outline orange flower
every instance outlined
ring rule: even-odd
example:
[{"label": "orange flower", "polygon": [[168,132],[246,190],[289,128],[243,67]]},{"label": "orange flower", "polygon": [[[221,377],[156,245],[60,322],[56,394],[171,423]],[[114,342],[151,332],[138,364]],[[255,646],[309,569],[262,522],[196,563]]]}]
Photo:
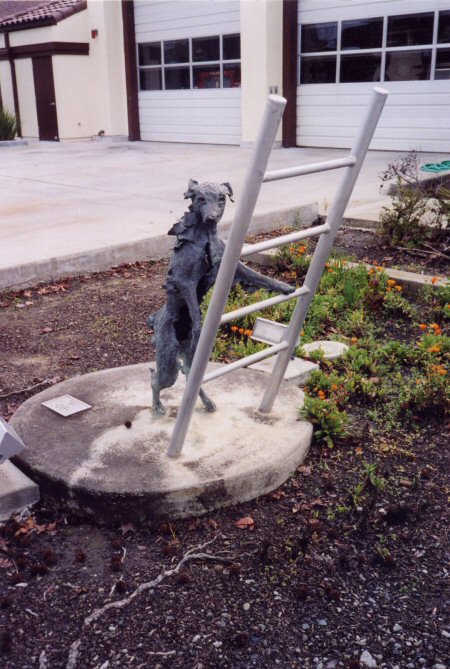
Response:
[{"label": "orange flower", "polygon": [[430,329],[434,330],[434,334],[436,335],[440,335],[442,334],[442,330],[440,326],[438,324],[434,323],[430,325]]},{"label": "orange flower", "polygon": [[240,334],[244,334],[244,328],[239,328],[238,331]]},{"label": "orange flower", "polygon": [[431,283],[434,285],[440,281],[439,277],[435,276],[433,278],[432,276]]},{"label": "orange flower", "polygon": [[398,292],[402,292],[403,289],[402,286],[398,285],[396,285],[395,288]]},{"label": "orange flower", "polygon": [[419,326],[419,328],[423,331],[425,331],[427,329],[427,325],[423,323],[422,322]]},{"label": "orange flower", "polygon": [[382,267],[378,267],[376,268],[378,272],[382,272],[383,270],[383,268]]},{"label": "orange flower", "polygon": [[433,353],[437,353],[441,351],[441,347],[437,345],[434,345],[430,347],[429,346],[428,351]]},{"label": "orange flower", "polygon": [[328,273],[334,273],[334,270],[330,268],[326,271],[328,271]]},{"label": "orange flower", "polygon": [[390,286],[394,286],[396,283],[396,281],[392,279],[389,279],[387,282],[388,285]]},{"label": "orange flower", "polygon": [[386,292],[391,292],[392,290],[391,286],[390,288],[389,286],[386,290],[388,291]]},{"label": "orange flower", "polygon": [[334,384],[331,386],[331,390],[335,391],[338,390],[338,385]]},{"label": "orange flower", "polygon": [[238,326],[231,326],[231,331],[234,332],[238,331],[239,327],[238,329]]},{"label": "orange flower", "polygon": [[356,451],[357,456],[362,455],[363,451],[364,450],[360,447],[357,447],[355,453]]},{"label": "orange flower", "polygon": [[251,337],[253,333],[252,330],[248,329],[247,328],[244,332],[244,333],[247,337]]},{"label": "orange flower", "polygon": [[319,398],[323,400],[326,399],[326,395],[324,391],[323,390],[319,390],[317,394]]},{"label": "orange flower", "polygon": [[441,365],[432,365],[431,367],[434,373],[435,373],[441,376],[445,376],[447,374],[447,370]]},{"label": "orange flower", "polygon": [[357,337],[352,337],[350,341],[353,344],[357,343],[358,339]]}]

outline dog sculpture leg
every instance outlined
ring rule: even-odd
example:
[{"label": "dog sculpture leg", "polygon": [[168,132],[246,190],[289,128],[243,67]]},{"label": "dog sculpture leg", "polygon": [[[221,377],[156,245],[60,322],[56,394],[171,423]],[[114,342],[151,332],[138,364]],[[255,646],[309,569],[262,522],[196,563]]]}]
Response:
[{"label": "dog sculpture leg", "polygon": [[[182,361],[181,372],[185,375],[186,379],[188,378],[192,362],[193,356],[191,356],[189,350],[184,350],[186,351],[182,351]],[[207,412],[212,412],[216,411],[216,406],[214,402],[209,398],[202,388],[200,388],[199,395],[202,402]]]},{"label": "dog sculpture leg", "polygon": [[165,415],[166,411],[160,399],[160,391],[174,384],[178,376],[180,369],[180,365],[178,358],[180,351],[180,347],[175,335],[175,330],[173,324],[168,322],[166,307],[163,307],[160,311],[149,317],[147,323],[154,329],[154,334],[153,339],[156,345],[156,371],[150,368],[151,383],[153,400],[152,405],[154,412],[158,415]]}]

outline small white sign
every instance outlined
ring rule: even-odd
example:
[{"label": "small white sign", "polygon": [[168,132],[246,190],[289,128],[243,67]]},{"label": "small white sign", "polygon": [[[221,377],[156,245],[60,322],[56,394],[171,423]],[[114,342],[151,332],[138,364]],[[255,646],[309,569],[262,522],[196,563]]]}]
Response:
[{"label": "small white sign", "polygon": [[93,407],[88,404],[69,395],[64,395],[42,403],[42,405],[65,417],[69,416]]}]

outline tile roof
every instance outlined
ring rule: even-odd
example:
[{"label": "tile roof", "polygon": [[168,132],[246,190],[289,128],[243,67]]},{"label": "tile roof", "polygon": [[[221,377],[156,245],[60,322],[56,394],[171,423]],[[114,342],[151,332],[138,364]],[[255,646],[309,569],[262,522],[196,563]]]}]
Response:
[{"label": "tile roof", "polygon": [[87,7],[87,0],[0,0],[0,32],[4,30],[17,30],[25,28],[37,27],[40,25],[50,25],[55,24],[73,14],[83,10]]}]

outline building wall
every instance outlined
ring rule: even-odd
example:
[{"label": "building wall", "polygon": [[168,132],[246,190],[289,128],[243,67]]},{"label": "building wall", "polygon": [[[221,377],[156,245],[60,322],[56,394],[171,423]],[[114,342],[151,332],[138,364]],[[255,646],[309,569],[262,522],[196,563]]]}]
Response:
[{"label": "building wall", "polygon": [[15,64],[17,85],[20,110],[20,118],[23,137],[31,137],[29,138],[39,137],[34,89],[34,83],[31,59],[18,59]]},{"label": "building wall", "polygon": [[[141,136],[142,140],[185,142],[239,144],[241,140],[241,89],[234,88],[150,91],[138,91]],[[151,1],[135,0],[136,44],[167,40],[235,33],[240,33],[239,0],[181,0]]]},{"label": "building wall", "polygon": [[[72,15],[56,25],[9,33],[11,46],[52,42],[76,42],[89,43],[90,52],[88,56],[57,55],[52,57],[54,75],[59,134],[60,139],[73,139],[90,137],[102,130],[108,135],[126,135],[128,131],[127,118],[122,16],[120,2],[89,0],[87,10]],[[22,132],[24,137],[38,138],[38,130],[31,58],[15,59]],[[13,107],[8,61],[0,61],[0,78],[5,106]],[[92,29],[98,29],[98,37],[94,39],[90,36]]]},{"label": "building wall", "polygon": [[[242,67],[242,142],[245,144],[254,142],[263,113],[268,95],[276,89],[282,95],[282,15],[283,3],[279,0],[241,0],[241,45]],[[281,141],[281,127],[276,139]]]},{"label": "building wall", "polygon": [[[369,100],[370,93],[374,86],[381,86],[390,92],[371,146],[376,149],[395,150],[450,151],[450,80],[446,80],[402,81],[326,84],[300,84],[297,89],[297,144],[303,146],[341,147],[345,148],[351,146]],[[362,18],[377,17],[450,9],[450,0],[323,0],[319,3],[315,0],[299,0],[299,23],[303,24]],[[417,46],[411,49],[421,49]]]}]

